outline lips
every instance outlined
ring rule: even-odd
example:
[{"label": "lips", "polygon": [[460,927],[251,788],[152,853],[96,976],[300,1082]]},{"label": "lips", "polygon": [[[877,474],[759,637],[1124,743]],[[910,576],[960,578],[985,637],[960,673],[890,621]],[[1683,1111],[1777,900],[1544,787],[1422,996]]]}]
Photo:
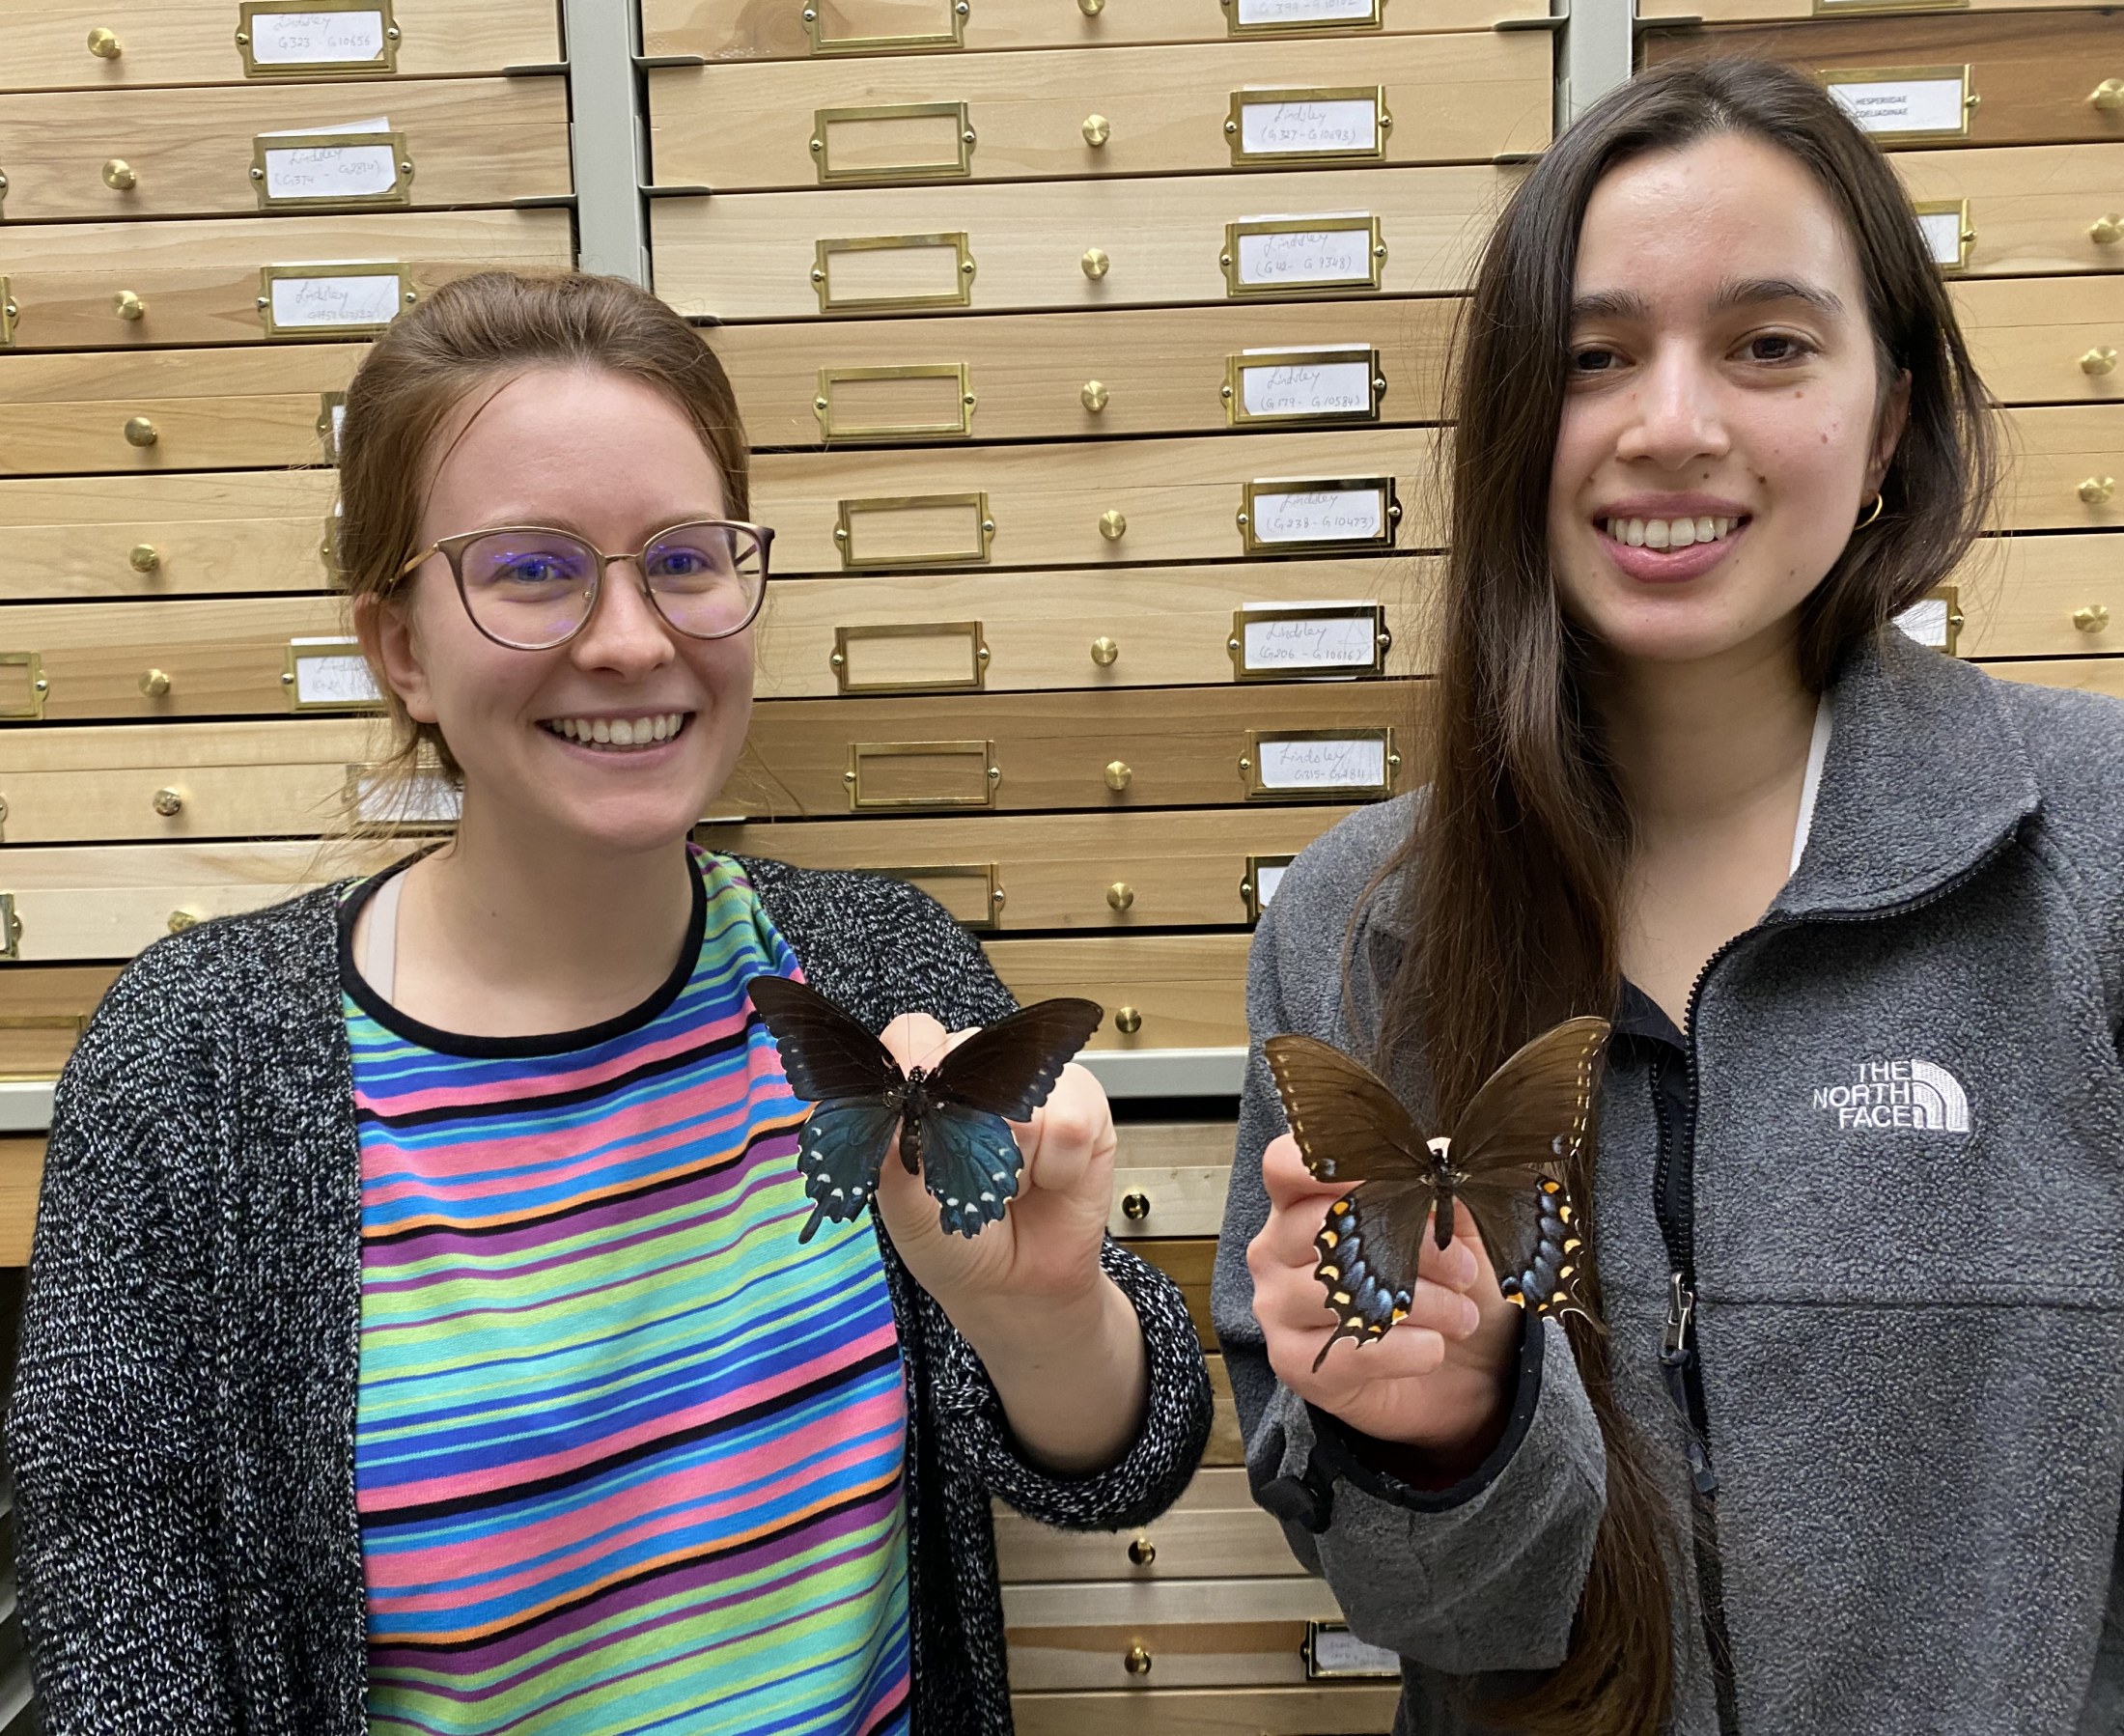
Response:
[{"label": "lips", "polygon": [[692,718],[690,712],[667,712],[629,717],[595,716],[567,716],[541,720],[540,728],[577,746],[607,753],[637,753],[659,746],[680,736]]},{"label": "lips", "polygon": [[[1749,519],[1727,520],[1723,534],[1718,534],[1718,520],[1713,520],[1714,535],[1699,541],[1693,534],[1695,523],[1691,523],[1691,537],[1687,544],[1657,546],[1648,533],[1651,522],[1658,522],[1663,531],[1678,521],[1627,520],[1611,518],[1603,521],[1598,531],[1604,549],[1616,568],[1633,580],[1649,585],[1679,584],[1697,579],[1723,562],[1748,530]],[[1628,540],[1634,528],[1640,537],[1638,543]]]}]

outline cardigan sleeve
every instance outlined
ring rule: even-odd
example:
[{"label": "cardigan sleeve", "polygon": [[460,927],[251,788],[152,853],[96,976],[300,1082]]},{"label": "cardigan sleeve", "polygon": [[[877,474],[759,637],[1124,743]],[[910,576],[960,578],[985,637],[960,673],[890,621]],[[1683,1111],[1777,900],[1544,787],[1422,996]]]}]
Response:
[{"label": "cardigan sleeve", "polygon": [[209,1138],[193,1122],[204,1094],[188,1087],[187,1074],[210,1064],[181,1013],[182,997],[151,956],[121,977],[70,1059],[57,1089],[7,1424],[7,1447],[14,1477],[20,1608],[46,1736],[218,1736],[237,1727],[227,1687],[234,1674],[212,1530],[218,1504],[212,1427]]},{"label": "cardigan sleeve", "polygon": [[[919,1293],[919,1338],[947,1446],[982,1485],[1038,1522],[1072,1528],[1120,1528],[1142,1524],[1177,1499],[1197,1466],[1211,1425],[1211,1394],[1199,1340],[1183,1300],[1171,1278],[1107,1239],[1102,1250],[1102,1267],[1132,1302],[1144,1334],[1149,1377],[1144,1419],[1136,1437],[1117,1463],[1088,1476],[1059,1476],[1031,1462],[1012,1437],[999,1396],[978,1358],[927,1293]],[[815,985],[876,1031],[906,1010],[928,1010],[950,1029],[990,1022],[1017,1007],[977,943],[934,900],[909,884],[872,875],[793,869],[784,864],[746,859],[743,864],[774,921]]]}]

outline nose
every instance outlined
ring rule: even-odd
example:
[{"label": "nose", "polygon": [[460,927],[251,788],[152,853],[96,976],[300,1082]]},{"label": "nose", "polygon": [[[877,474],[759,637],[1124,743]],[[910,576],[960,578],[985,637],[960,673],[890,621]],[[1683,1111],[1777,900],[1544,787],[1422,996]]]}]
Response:
[{"label": "nose", "polygon": [[670,631],[651,602],[640,577],[638,558],[629,556],[607,564],[589,621],[570,644],[573,660],[578,668],[610,672],[635,680],[673,660],[677,654]]},{"label": "nose", "polygon": [[1681,345],[1664,346],[1640,375],[1632,405],[1633,413],[1618,444],[1618,458],[1647,462],[1663,470],[1680,470],[1693,462],[1723,457],[1729,449],[1729,436],[1723,420],[1717,376],[1699,357]]}]

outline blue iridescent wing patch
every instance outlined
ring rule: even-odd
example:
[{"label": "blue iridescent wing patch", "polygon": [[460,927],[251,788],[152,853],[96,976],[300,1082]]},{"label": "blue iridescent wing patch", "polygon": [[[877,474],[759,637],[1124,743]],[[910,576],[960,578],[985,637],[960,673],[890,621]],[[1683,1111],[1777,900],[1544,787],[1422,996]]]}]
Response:
[{"label": "blue iridescent wing patch", "polygon": [[926,1102],[920,1119],[921,1162],[928,1188],[939,1203],[942,1228],[968,1237],[976,1236],[987,1223],[1002,1218],[1007,1202],[1018,1194],[1022,1159],[1012,1130],[1002,1116],[961,1104]]},{"label": "blue iridescent wing patch", "polygon": [[801,1131],[798,1167],[814,1208],[797,1240],[808,1243],[822,1220],[851,1221],[869,1206],[891,1136],[900,1120],[899,1111],[880,1100],[857,1100],[816,1105]]}]

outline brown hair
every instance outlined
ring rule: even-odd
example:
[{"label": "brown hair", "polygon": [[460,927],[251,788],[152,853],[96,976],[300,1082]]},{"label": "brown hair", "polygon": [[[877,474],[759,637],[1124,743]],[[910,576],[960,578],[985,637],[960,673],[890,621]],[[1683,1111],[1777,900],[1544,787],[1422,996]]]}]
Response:
[{"label": "brown hair", "polygon": [[[594,368],[636,378],[665,396],[687,417],[717,465],[729,517],[743,519],[748,512],[748,450],[733,390],[720,364],[695,330],[666,303],[624,279],[585,274],[527,275],[494,269],[451,281],[396,320],[375,344],[349,386],[338,442],[339,502],[335,556],[357,618],[400,584],[400,569],[416,551],[437,434],[469,394],[484,386],[493,391],[534,368]],[[377,670],[393,728],[393,747],[375,769],[377,789],[404,791],[432,764],[455,784],[461,775],[437,729],[411,719]],[[358,820],[355,829],[378,829]]]},{"label": "brown hair", "polygon": [[[1942,580],[1967,550],[1986,512],[1995,467],[1985,399],[1905,192],[1882,154],[1816,83],[1780,66],[1725,60],[1670,65],[1608,95],[1556,140],[1510,203],[1480,263],[1460,340],[1449,554],[1440,597],[1439,673],[1428,699],[1429,795],[1410,838],[1381,879],[1396,876],[1410,942],[1387,986],[1380,1050],[1424,1057],[1441,1122],[1458,1114],[1489,1073],[1524,1040],[1570,1015],[1613,1012],[1619,995],[1618,907],[1633,827],[1586,692],[1590,643],[1561,613],[1548,549],[1548,492],[1563,398],[1579,231],[1595,186],[1620,163],[1727,132],[1763,140],[1809,169],[1854,238],[1884,384],[1909,376],[1909,422],[1883,483],[1881,518],[1852,541],[1800,611],[1802,679],[1818,691],[1846,653]],[[1648,1736],[1664,1724],[1672,1699],[1672,1571],[1681,1559],[1659,1475],[1615,1397],[1601,1330],[1573,1317],[1569,1338],[1607,1442],[1607,1504],[1566,1663],[1495,1715],[1538,1736]],[[1590,1148],[1566,1179],[1583,1207],[1593,1196]]]}]

